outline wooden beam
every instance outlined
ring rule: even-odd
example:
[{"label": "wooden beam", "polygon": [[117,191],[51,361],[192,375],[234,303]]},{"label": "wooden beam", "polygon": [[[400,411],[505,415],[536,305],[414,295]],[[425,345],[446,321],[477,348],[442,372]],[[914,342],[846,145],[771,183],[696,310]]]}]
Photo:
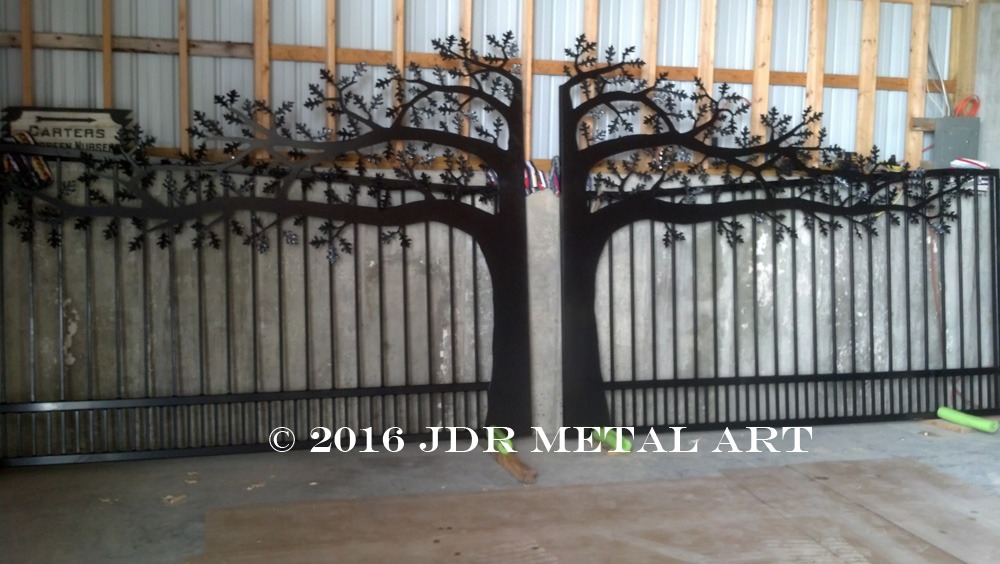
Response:
[{"label": "wooden beam", "polygon": [[22,74],[22,105],[27,106],[34,106],[33,53],[33,34],[32,11],[32,4],[31,0],[21,0],[21,28],[20,39]]},{"label": "wooden beam", "polygon": [[750,120],[751,134],[766,140],[767,131],[760,118],[767,113],[769,106],[770,70],[773,18],[773,0],[757,0],[757,6],[755,24],[754,66],[752,73],[752,86]]},{"label": "wooden beam", "polygon": [[102,0],[102,66],[103,100],[104,108],[113,108],[114,104],[113,56],[112,50],[113,28],[113,0]]},{"label": "wooden beam", "polygon": [[[827,9],[828,5],[827,0],[812,0],[810,7],[809,32],[805,83],[806,97],[806,106],[816,112],[822,113],[824,88]],[[818,138],[822,123],[816,122],[809,127],[814,140]]]},{"label": "wooden beam", "polygon": [[189,37],[188,23],[189,19],[188,0],[178,0],[178,38],[179,50],[178,63],[179,81],[178,88],[180,123],[180,150],[184,153],[189,153],[191,145],[188,131],[191,126],[191,99],[190,76]]},{"label": "wooden beam", "polygon": [[533,67],[534,49],[533,45],[534,25],[534,0],[522,0],[522,36],[521,40],[522,64],[521,68],[524,126],[524,160],[530,160],[532,153],[532,108],[533,82],[534,72]]},{"label": "wooden beam", "polygon": [[867,154],[872,148],[874,140],[874,123],[875,115],[876,81],[880,4],[879,0],[863,0],[860,55],[860,65],[858,81],[858,96],[855,149],[857,153]]},{"label": "wooden beam", "polygon": [[[335,78],[338,75],[337,70],[338,61],[337,50],[337,0],[326,0],[326,43],[324,51],[324,63],[326,68],[332,73]],[[337,127],[336,117],[328,112],[326,112],[325,126],[330,130],[330,140],[335,139]],[[331,97],[336,93],[332,84],[326,84],[325,91],[327,97]]]},{"label": "wooden beam", "polygon": [[924,138],[924,132],[913,127],[913,119],[923,117],[925,113],[928,57],[928,47],[930,28],[930,5],[925,2],[914,2],[911,17],[911,33],[907,103],[907,111],[910,125],[905,135],[905,161],[916,168],[922,159]]}]

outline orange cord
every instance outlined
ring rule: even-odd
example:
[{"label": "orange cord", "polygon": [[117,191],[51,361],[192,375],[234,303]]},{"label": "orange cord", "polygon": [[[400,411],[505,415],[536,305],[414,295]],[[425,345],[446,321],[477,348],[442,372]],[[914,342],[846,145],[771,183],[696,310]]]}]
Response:
[{"label": "orange cord", "polygon": [[956,104],[954,111],[954,115],[958,117],[976,117],[980,108],[981,102],[980,98],[976,95],[973,94],[965,98]]}]

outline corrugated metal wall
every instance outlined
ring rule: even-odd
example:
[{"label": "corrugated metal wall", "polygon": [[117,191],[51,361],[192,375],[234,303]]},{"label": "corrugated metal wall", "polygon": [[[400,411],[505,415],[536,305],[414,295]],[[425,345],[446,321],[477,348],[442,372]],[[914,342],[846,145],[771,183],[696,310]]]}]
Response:
[{"label": "corrugated metal wall", "polygon": [[[701,0],[660,0],[657,15],[645,14],[645,0],[599,0],[598,5],[598,48],[640,46],[644,20],[659,17],[657,65],[691,67],[698,66]],[[135,118],[165,146],[177,146],[180,140],[177,89],[163,86],[179,83],[177,56],[117,52],[114,56],[114,105],[134,110]],[[34,59],[36,105],[99,107],[103,101],[101,54],[96,52],[37,49]],[[337,5],[339,47],[391,51],[393,36],[393,0],[362,2],[341,0]],[[753,63],[756,4],[751,0],[718,0],[715,68],[749,70]],[[556,0],[534,2],[534,59],[557,60],[564,58],[563,49],[582,33],[586,0]],[[244,0],[195,0],[191,1],[190,39],[252,43],[253,3]],[[253,68],[250,59],[191,57],[191,108],[214,114],[212,96],[232,89],[250,95],[253,91]],[[772,71],[805,72],[810,0],[774,0]],[[861,0],[829,0],[825,72],[850,75],[859,73]],[[431,39],[460,33],[461,0],[409,0],[405,8],[405,45],[408,52],[432,52]],[[326,0],[285,0],[272,6],[271,21],[272,43],[321,47],[325,45]],[[176,39],[177,35],[177,1],[115,0],[113,32],[121,36]],[[35,0],[32,14],[35,33],[56,32],[96,35],[101,33],[101,0]],[[911,6],[903,3],[882,3],[880,13],[878,76],[903,78],[908,74]],[[552,102],[563,77],[536,74],[533,80],[533,158],[552,158],[558,148]],[[472,0],[472,32],[474,45],[483,50],[486,36],[512,30],[520,41],[522,2],[506,0]],[[902,156],[906,122],[906,93],[880,90],[876,98],[876,143],[888,154]],[[824,91],[824,123],[830,134],[829,141],[850,150],[855,149],[855,121],[857,102],[857,89],[827,87]],[[320,62],[272,61],[272,97],[275,103],[306,100],[308,83],[319,81]],[[20,50],[0,48],[0,69],[3,75],[0,105],[20,104]],[[951,8],[933,6],[930,43],[941,73],[947,75]],[[798,116],[804,107],[805,88],[799,86],[771,86],[769,103],[784,112]],[[19,29],[19,2],[8,1],[0,5],[1,29]],[[321,128],[324,119],[321,113],[298,109],[293,119]],[[939,95],[928,100],[927,115],[940,115]],[[733,85],[738,94],[750,98],[749,84]],[[377,68],[368,80],[373,81],[385,73]]]}]

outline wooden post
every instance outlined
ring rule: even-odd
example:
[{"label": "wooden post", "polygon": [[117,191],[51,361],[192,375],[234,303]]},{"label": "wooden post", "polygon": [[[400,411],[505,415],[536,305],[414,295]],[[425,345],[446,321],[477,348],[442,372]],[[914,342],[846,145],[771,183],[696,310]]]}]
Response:
[{"label": "wooden post", "polygon": [[855,151],[860,154],[867,154],[872,148],[874,140],[874,123],[876,88],[876,80],[880,7],[880,0],[863,0],[859,75],[858,86],[857,125],[855,147]]},{"label": "wooden post", "polygon": [[[326,0],[326,33],[325,64],[327,69],[332,73],[335,78],[338,74],[337,69],[337,0]],[[326,126],[331,132],[329,137],[330,141],[336,138],[337,123],[336,117],[327,112],[326,117]],[[333,86],[328,84],[325,89],[327,97],[331,97],[335,94]]]},{"label": "wooden post", "polygon": [[[651,86],[655,85],[657,78],[658,44],[659,0],[645,0],[642,45],[642,57],[646,63],[642,70],[642,78]],[[640,125],[640,129],[645,132],[652,132],[652,127]],[[650,114],[647,110],[642,113],[640,117],[644,118]]]},{"label": "wooden post", "polygon": [[[460,4],[459,29],[459,37],[466,39],[471,41],[473,9],[472,0],[461,0]],[[469,136],[471,125],[469,119],[463,119],[460,132],[461,136]],[[472,83],[468,77],[462,79],[460,83],[464,86],[468,86]]]},{"label": "wooden post", "polygon": [[[253,16],[254,22],[253,51],[254,86],[254,96],[256,100],[262,100],[266,105],[270,103],[271,94],[270,89],[270,0],[255,0]],[[261,123],[266,126],[270,126],[270,118],[263,118]]]},{"label": "wooden post", "polygon": [[913,3],[911,19],[911,39],[909,65],[907,109],[908,119],[908,127],[905,138],[905,161],[913,167],[919,167],[922,159],[924,136],[924,132],[913,128],[912,119],[924,117],[926,100],[929,31],[930,27],[930,6],[928,0],[918,0]]},{"label": "wooden post", "polygon": [[188,18],[188,0],[178,0],[178,40],[179,54],[178,63],[179,81],[178,94],[179,98],[180,130],[179,134],[180,142],[180,149],[182,153],[189,153],[191,148],[190,136],[188,131],[191,126],[191,106],[189,41]]},{"label": "wooden post", "polygon": [[103,104],[104,108],[112,108],[114,104],[113,58],[112,44],[113,40],[113,0],[102,0],[102,56]]},{"label": "wooden post", "polygon": [[953,9],[953,20],[958,19],[958,27],[956,56],[957,60],[952,70],[956,83],[956,88],[953,104],[957,104],[961,100],[975,93],[975,74],[977,54],[979,9],[980,0],[968,0],[964,7]]},{"label": "wooden post", "polygon": [[715,55],[717,8],[717,0],[702,0],[701,7],[701,14],[698,65],[698,75],[702,82],[706,91],[711,95],[714,87]]},{"label": "wooden post", "polygon": [[401,73],[405,71],[406,60],[405,55],[405,0],[395,0],[393,8],[393,33],[392,56],[393,64],[398,68]]},{"label": "wooden post", "polygon": [[750,125],[751,135],[760,136],[762,140],[766,141],[767,131],[760,118],[768,111],[769,102],[770,70],[773,18],[773,0],[757,0],[757,6],[755,28],[754,64],[752,75],[752,84]]},{"label": "wooden post", "polygon": [[[812,0],[810,11],[808,49],[806,75],[806,105],[816,112],[823,112],[823,106],[825,63],[827,0]],[[823,123],[817,122],[810,126],[813,137],[816,140]]]},{"label": "wooden post", "polygon": [[34,106],[33,73],[33,49],[32,45],[33,35],[32,12],[32,4],[31,0],[21,0],[21,43],[22,81],[22,105],[27,106]]},{"label": "wooden post", "polygon": [[[597,41],[599,26],[599,17],[600,11],[599,0],[585,0],[584,5],[584,34],[587,40],[593,41]],[[594,120],[589,116],[585,116],[582,121],[588,128],[593,133],[595,125]],[[585,145],[586,141],[583,137],[577,133],[578,145]],[[579,131],[579,124],[578,127],[577,131]]]}]

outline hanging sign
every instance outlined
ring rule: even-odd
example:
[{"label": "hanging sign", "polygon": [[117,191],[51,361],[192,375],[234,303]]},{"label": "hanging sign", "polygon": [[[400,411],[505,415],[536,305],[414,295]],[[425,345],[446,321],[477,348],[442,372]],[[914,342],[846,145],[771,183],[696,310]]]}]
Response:
[{"label": "hanging sign", "polygon": [[109,151],[112,145],[117,144],[118,132],[130,122],[130,110],[69,109],[65,108],[9,107],[3,110],[4,135],[8,136],[20,132],[28,133],[37,145],[91,151]]}]

